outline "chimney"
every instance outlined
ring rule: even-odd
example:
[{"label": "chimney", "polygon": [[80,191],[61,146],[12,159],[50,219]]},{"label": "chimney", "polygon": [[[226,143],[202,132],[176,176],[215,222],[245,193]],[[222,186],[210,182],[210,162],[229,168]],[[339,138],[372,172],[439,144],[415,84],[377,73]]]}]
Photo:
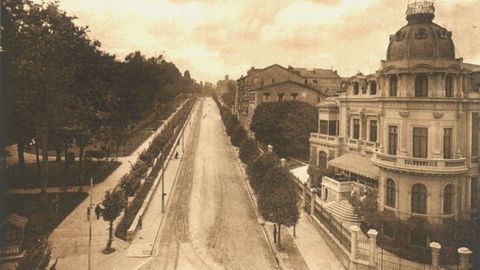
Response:
[{"label": "chimney", "polygon": [[266,146],[268,147],[268,153],[271,154],[273,153],[273,146],[271,145]]}]

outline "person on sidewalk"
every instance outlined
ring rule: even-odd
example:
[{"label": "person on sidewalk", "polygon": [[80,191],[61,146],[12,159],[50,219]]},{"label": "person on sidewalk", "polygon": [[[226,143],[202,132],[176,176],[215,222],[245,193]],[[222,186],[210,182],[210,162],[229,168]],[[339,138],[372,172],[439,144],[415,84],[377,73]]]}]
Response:
[{"label": "person on sidewalk", "polygon": [[178,154],[179,156],[178,152],[178,150],[175,155],[175,159],[178,159]]},{"label": "person on sidewalk", "polygon": [[98,203],[95,208],[95,212],[97,219],[98,220],[100,216],[102,209]]},{"label": "person on sidewalk", "polygon": [[274,243],[277,243],[277,232],[276,223],[275,225],[274,223],[273,232]]}]

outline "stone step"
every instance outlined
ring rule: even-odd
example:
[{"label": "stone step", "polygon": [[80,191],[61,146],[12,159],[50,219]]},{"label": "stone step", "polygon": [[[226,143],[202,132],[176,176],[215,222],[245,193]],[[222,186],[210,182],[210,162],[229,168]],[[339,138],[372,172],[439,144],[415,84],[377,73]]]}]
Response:
[{"label": "stone step", "polygon": [[357,222],[361,221],[361,219],[355,212],[353,206],[352,206],[347,202],[349,201],[344,201],[336,202],[338,201],[335,201],[328,203],[325,205],[325,209],[333,215],[339,219],[348,221]]}]

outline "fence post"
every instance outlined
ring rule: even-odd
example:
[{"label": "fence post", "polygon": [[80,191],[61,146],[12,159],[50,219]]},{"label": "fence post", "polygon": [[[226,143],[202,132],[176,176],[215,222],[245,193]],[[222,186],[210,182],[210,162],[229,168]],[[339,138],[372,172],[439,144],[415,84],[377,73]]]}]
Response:
[{"label": "fence post", "polygon": [[315,208],[316,194],[317,192],[315,188],[312,188],[311,191],[311,199],[310,210],[310,214],[313,218],[315,215]]},{"label": "fence post", "polygon": [[376,265],[375,255],[377,247],[376,242],[377,237],[378,233],[379,232],[374,229],[370,229],[367,233],[369,237],[369,265],[375,269]]},{"label": "fence post", "polygon": [[469,268],[469,257],[472,253],[473,252],[469,249],[465,247],[462,247],[457,250],[459,254],[460,258],[460,266],[459,270],[468,270]]},{"label": "fence post", "polygon": [[349,227],[351,231],[351,252],[350,261],[351,259],[350,269],[354,269],[354,265],[353,265],[356,260],[358,247],[358,233],[360,230],[360,228],[356,225],[352,225]]},{"label": "fence post", "polygon": [[305,211],[307,204],[307,191],[308,185],[307,183],[303,183],[303,201],[302,199],[303,208]]},{"label": "fence post", "polygon": [[441,246],[439,243],[435,242],[431,242],[430,245],[432,257],[431,266],[431,270],[439,270],[439,254],[441,247]]}]

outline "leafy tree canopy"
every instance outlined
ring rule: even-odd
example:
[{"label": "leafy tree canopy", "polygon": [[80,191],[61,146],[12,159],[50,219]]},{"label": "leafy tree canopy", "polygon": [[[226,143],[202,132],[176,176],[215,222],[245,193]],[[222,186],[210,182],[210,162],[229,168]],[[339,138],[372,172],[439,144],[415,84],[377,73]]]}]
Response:
[{"label": "leafy tree canopy", "polygon": [[252,121],[251,128],[260,142],[273,145],[277,154],[282,157],[293,157],[308,160],[309,150],[309,139],[310,133],[317,131],[318,119],[318,113],[315,107],[309,104],[297,101],[284,101],[282,102],[275,102],[263,103],[256,108]]}]

